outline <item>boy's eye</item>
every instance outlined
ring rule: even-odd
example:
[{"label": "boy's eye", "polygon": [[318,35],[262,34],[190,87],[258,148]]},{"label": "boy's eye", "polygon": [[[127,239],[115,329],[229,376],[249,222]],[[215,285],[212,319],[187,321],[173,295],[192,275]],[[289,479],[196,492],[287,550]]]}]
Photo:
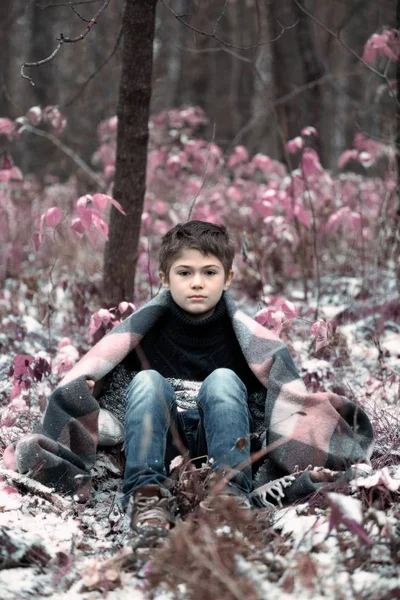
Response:
[{"label": "boy's eye", "polygon": [[[190,274],[190,272],[188,271],[182,271],[178,273],[179,275],[184,276],[188,274]],[[205,273],[208,275],[214,275],[217,273],[214,271],[206,271]]]}]

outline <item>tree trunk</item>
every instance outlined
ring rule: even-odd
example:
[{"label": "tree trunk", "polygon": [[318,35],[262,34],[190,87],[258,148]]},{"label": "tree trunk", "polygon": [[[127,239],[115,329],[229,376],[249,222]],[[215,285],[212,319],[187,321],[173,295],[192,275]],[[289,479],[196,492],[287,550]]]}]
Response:
[{"label": "tree trunk", "polygon": [[[397,100],[396,119],[396,148],[397,170],[397,214],[400,218],[400,108],[399,110],[400,102],[400,60],[398,60],[396,67]],[[396,27],[397,31],[400,31],[400,0],[397,0],[396,9]],[[400,268],[399,270],[399,291],[400,289]]]},{"label": "tree trunk", "polygon": [[2,32],[2,40],[1,44],[2,46],[0,54],[0,117],[8,116],[10,112],[10,105],[7,87],[10,58],[10,39],[9,34],[10,26],[11,4],[10,0],[4,0],[0,4],[0,25]]},{"label": "tree trunk", "polygon": [[123,216],[113,206],[110,214],[109,239],[106,245],[104,259],[104,280],[103,299],[107,305],[114,305],[123,300],[131,300],[133,296],[135,272],[145,190],[148,136],[148,124],[151,93],[153,46],[157,0],[127,0],[123,19],[123,36],[122,70],[117,111],[118,121],[116,170],[113,195],[120,203],[127,214]]}]

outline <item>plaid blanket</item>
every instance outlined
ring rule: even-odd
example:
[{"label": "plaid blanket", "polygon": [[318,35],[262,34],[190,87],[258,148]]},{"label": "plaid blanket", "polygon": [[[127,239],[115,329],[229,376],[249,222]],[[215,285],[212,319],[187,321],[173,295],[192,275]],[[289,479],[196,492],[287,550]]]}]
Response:
[{"label": "plaid blanket", "polygon": [[[256,476],[256,485],[261,486],[272,480],[307,469],[309,465],[320,466],[335,470],[345,470],[354,463],[367,462],[372,451],[373,433],[369,419],[362,409],[343,397],[329,392],[309,393],[298,373],[286,345],[273,333],[239,310],[228,292],[224,292],[227,311],[246,361],[265,389],[260,416],[256,425],[263,451],[263,458]],[[81,500],[89,498],[91,485],[90,470],[95,462],[97,446],[103,435],[102,427],[109,426],[101,416],[100,405],[88,388],[86,379],[90,378],[97,382],[115,369],[133,349],[139,356],[142,368],[149,368],[149,364],[140,346],[140,341],[166,311],[168,291],[164,290],[107,334],[71,369],[51,395],[39,430],[25,436],[5,451],[3,459],[7,468],[13,468],[65,493],[72,493]],[[287,498],[292,501],[312,492],[320,485],[313,482],[307,470],[295,480],[286,493]]]}]

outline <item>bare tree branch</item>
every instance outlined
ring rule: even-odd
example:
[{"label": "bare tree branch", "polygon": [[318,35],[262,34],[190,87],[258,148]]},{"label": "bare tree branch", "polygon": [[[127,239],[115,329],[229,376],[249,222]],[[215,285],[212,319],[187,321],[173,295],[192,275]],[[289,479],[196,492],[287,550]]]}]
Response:
[{"label": "bare tree branch", "polygon": [[259,48],[261,46],[269,44],[274,42],[281,38],[285,31],[290,29],[296,26],[298,22],[297,21],[293,24],[289,26],[284,26],[280,23],[278,23],[281,28],[280,32],[276,38],[255,44],[241,47],[229,43],[217,36],[215,32],[219,21],[224,13],[227,1],[225,3],[221,13],[218,18],[215,26],[213,32],[206,32],[195,27],[183,19],[183,17],[176,12],[172,7],[167,4],[165,0],[161,0],[166,7],[174,16],[177,20],[189,29],[201,35],[215,40],[222,45],[228,48],[245,51]]},{"label": "bare tree branch", "polygon": [[21,67],[21,77],[30,81],[31,85],[35,85],[31,77],[25,74],[24,70],[26,67],[30,68],[39,66],[44,64],[54,59],[56,55],[60,50],[63,43],[74,43],[83,40],[88,34],[97,22],[98,19],[108,6],[111,0],[104,0],[102,5],[91,20],[88,23],[84,31],[79,35],[73,38],[65,36],[61,33],[58,39],[58,45],[50,55],[46,58],[39,61],[29,63],[27,62],[23,63]]},{"label": "bare tree branch", "polygon": [[225,0],[224,5],[220,13],[215,22],[215,25],[213,31],[213,35],[215,35],[218,27],[221,20],[224,15],[227,5],[229,0]]},{"label": "bare tree branch", "polygon": [[73,4],[71,4],[71,8],[74,13],[83,21],[87,23],[91,22],[87,19],[86,19],[78,12]]},{"label": "bare tree branch", "polygon": [[122,39],[123,29],[122,25],[121,25],[117,35],[117,38],[114,46],[111,52],[105,59],[101,64],[96,71],[91,74],[81,86],[77,93],[66,102],[63,106],[64,108],[68,107],[76,101],[81,95],[89,84],[95,79],[116,53],[120,45],[121,39]]},{"label": "bare tree branch", "polygon": [[66,2],[43,5],[41,5],[37,3],[36,6],[41,10],[45,10],[49,8],[54,8],[75,5],[73,6],[89,4],[90,4],[102,1],[100,0],[79,0],[81,1],[72,2],[70,1]]},{"label": "bare tree branch", "polygon": [[51,142],[78,165],[82,170],[86,172],[91,179],[98,185],[101,190],[104,190],[106,186],[102,178],[89,167],[77,153],[67,146],[56,137],[50,133],[37,128],[28,124],[24,124],[23,129],[38,136],[45,138]]},{"label": "bare tree branch", "polygon": [[24,72],[24,68],[27,67],[36,67],[46,63],[50,61],[54,58],[61,48],[63,42],[59,42],[57,46],[51,54],[51,55],[46,58],[42,60],[30,63],[23,63],[21,66],[21,77],[30,81],[31,85],[35,85],[31,77],[27,76]]}]

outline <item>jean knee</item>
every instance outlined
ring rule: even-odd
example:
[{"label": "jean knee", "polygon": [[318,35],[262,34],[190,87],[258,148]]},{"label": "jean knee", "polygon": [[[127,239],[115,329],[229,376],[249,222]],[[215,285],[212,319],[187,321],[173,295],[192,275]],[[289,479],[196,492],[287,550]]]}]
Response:
[{"label": "jean knee", "polygon": [[219,404],[247,404],[247,388],[237,374],[233,370],[226,368],[218,368],[209,375],[204,382],[206,394],[202,397],[202,403],[206,403],[209,398],[213,403],[217,399]]},{"label": "jean knee", "polygon": [[232,370],[228,368],[217,368],[207,377],[206,382],[215,385],[227,385],[231,386],[233,384],[239,386],[243,390],[247,390],[244,384],[237,374]]},{"label": "jean knee", "polygon": [[129,385],[127,391],[127,402],[133,401],[137,403],[140,401],[148,406],[149,404],[162,402],[163,403],[167,402],[168,406],[172,405],[174,397],[173,391],[170,385],[164,377],[158,372],[152,369],[148,369],[139,372],[132,380]]}]

